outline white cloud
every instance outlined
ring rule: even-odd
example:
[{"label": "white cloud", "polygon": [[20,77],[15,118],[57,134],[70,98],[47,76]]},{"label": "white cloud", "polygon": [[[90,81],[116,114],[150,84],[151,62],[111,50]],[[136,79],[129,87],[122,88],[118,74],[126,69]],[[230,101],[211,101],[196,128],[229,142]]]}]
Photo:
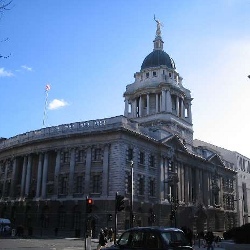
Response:
[{"label": "white cloud", "polygon": [[10,77],[15,75],[10,71],[6,71],[4,68],[0,68],[0,77]]},{"label": "white cloud", "polygon": [[50,110],[54,110],[68,105],[68,103],[62,99],[61,100],[55,99],[49,103],[48,109]]},{"label": "white cloud", "polygon": [[20,66],[24,69],[28,71],[32,71],[32,68],[25,65]]}]

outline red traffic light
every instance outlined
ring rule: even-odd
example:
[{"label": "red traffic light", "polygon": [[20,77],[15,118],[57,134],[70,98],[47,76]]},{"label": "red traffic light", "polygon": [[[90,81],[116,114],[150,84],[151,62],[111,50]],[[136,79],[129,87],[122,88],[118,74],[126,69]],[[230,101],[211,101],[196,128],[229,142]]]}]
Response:
[{"label": "red traffic light", "polygon": [[87,204],[92,205],[93,203],[93,199],[89,198],[87,200]]}]

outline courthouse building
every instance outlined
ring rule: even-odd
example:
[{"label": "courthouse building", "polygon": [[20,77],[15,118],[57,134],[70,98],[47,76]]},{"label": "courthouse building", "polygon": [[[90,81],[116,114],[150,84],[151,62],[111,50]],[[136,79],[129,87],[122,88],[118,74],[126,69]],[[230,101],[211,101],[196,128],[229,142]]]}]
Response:
[{"label": "courthouse building", "polygon": [[[191,92],[183,86],[183,79],[176,69],[174,60],[164,51],[160,23],[156,20],[157,26],[152,52],[145,57],[139,71],[134,74],[135,81],[125,87],[124,98],[125,102],[124,115],[108,118],[48,127],[18,135],[8,139],[0,138],[0,209],[1,217],[10,218],[15,226],[21,225],[31,233],[52,234],[57,227],[59,235],[82,235],[87,221],[87,227],[92,230],[93,236],[97,237],[100,227],[114,227],[115,205],[116,192],[125,197],[125,210],[118,212],[118,230],[124,230],[131,225],[131,212],[134,226],[160,225],[165,226],[189,227],[196,232],[204,230],[210,227],[215,231],[222,231],[237,225],[237,214],[234,200],[236,196],[236,171],[225,164],[220,155],[207,148],[193,147],[192,104]],[[94,202],[92,212],[87,214],[85,203],[87,196],[92,198]],[[133,196],[133,211],[131,211],[131,189]]]}]

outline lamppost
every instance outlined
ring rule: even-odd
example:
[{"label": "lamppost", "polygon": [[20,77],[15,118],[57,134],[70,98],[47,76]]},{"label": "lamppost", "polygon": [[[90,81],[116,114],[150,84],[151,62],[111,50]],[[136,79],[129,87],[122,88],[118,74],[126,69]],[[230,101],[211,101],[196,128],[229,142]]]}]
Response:
[{"label": "lamppost", "polygon": [[133,214],[133,164],[134,164],[132,159],[130,163],[131,171],[131,191],[130,206],[130,228],[134,227],[133,226],[134,215]]}]

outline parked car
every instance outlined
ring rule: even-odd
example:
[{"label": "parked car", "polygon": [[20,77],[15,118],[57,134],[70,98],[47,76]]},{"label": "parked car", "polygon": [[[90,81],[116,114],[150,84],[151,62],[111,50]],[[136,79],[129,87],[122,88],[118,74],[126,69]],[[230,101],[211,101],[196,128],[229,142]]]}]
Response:
[{"label": "parked car", "polygon": [[0,235],[5,235],[3,236],[11,235],[11,223],[9,219],[4,218],[0,218]]},{"label": "parked car", "polygon": [[192,250],[193,248],[187,244],[188,242],[184,235],[183,231],[177,228],[152,227],[138,227],[136,228],[129,229],[122,234],[118,240],[116,244],[109,247],[103,248],[101,249],[121,249],[125,250],[136,249],[152,249],[183,250]]}]

